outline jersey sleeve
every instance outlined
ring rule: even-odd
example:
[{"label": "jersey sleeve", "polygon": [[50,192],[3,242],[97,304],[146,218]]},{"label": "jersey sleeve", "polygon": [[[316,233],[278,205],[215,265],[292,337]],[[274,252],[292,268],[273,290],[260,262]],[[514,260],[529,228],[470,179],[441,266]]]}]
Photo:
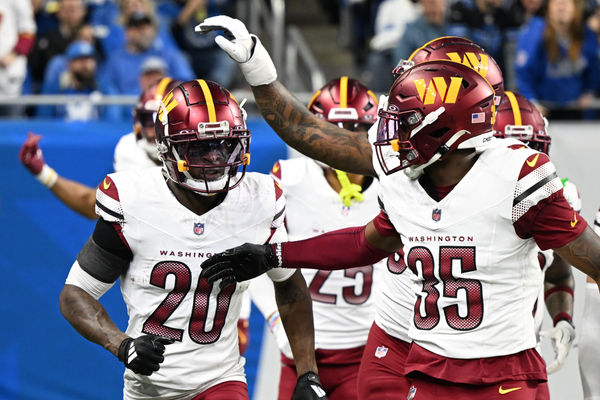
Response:
[{"label": "jersey sleeve", "polygon": [[563,185],[557,174],[554,165],[544,153],[534,153],[527,158],[522,166],[514,192],[512,212],[512,220],[517,235],[522,238],[533,237],[541,250],[562,247],[580,235],[588,224],[569,204],[563,194]]},{"label": "jersey sleeve", "polygon": [[120,200],[117,186],[110,176],[106,176],[97,188],[96,195],[95,212],[106,221],[121,224],[125,223],[122,206]]},{"label": "jersey sleeve", "polygon": [[[273,182],[275,189],[275,213],[271,225],[271,234],[267,243],[272,243],[283,242],[287,240],[287,232],[285,226],[285,196],[283,195],[283,191],[278,181],[274,179]],[[267,274],[272,281],[279,282],[284,281],[290,278],[296,269],[279,268],[268,270]]]}]

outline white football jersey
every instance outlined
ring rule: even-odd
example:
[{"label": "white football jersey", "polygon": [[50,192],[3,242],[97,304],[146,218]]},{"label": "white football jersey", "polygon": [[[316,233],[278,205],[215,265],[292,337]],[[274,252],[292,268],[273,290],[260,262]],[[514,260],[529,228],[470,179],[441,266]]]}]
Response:
[{"label": "white football jersey", "polygon": [[[121,290],[129,313],[128,336],[135,337],[145,334],[155,334],[176,338],[176,343],[166,346],[165,359],[159,370],[149,377],[138,375],[127,369],[124,375],[125,385],[124,394],[127,399],[157,398],[166,399],[186,399],[219,383],[226,381],[245,381],[243,357],[239,355],[237,328],[243,293],[248,283],[241,283],[219,290],[219,281],[212,285],[199,277],[201,272],[200,264],[212,255],[246,242],[266,243],[274,233],[283,230],[285,200],[272,178],[264,174],[247,173],[239,186],[229,191],[221,204],[202,215],[197,215],[179,203],[167,186],[160,167],[111,174],[101,183],[97,192],[97,212],[104,220],[121,224],[123,234],[134,256],[125,275],[121,277]],[[279,269],[268,273],[276,281],[286,280],[295,270]]]},{"label": "white football jersey", "polygon": [[[536,167],[539,155],[531,158],[536,152],[524,146],[517,150],[508,148],[509,144],[521,145],[519,141],[492,140],[465,177],[439,202],[430,197],[417,180],[413,180],[401,171],[387,176],[382,172],[374,151],[373,164],[379,174],[382,190],[381,199],[390,220],[402,238],[405,256],[402,263],[416,273],[413,289],[417,296],[409,332],[410,337],[422,347],[441,356],[464,359],[484,358],[512,354],[535,347],[536,343],[532,310],[539,291],[542,276],[537,259],[537,246],[533,238],[523,239],[516,234],[514,225],[531,207],[561,189],[562,185],[551,162],[542,162]],[[519,179],[519,175],[526,161],[532,170]]]},{"label": "white football jersey", "polygon": [[[315,347],[322,349],[347,349],[361,346],[365,344],[374,316],[373,304],[383,273],[384,261],[374,265],[331,271],[320,271],[313,269],[302,269],[302,273],[310,290],[313,301],[313,314],[315,330]],[[375,179],[363,193],[363,202],[353,201],[350,207],[344,206],[338,194],[328,183],[321,167],[314,160],[304,157],[286,160],[282,160],[273,167],[272,176],[279,180],[286,197],[286,223],[289,239],[293,241],[306,239],[327,232],[348,227],[365,225],[375,217],[380,211],[377,199],[379,182]]]},{"label": "white football jersey", "polygon": [[[563,186],[563,195],[572,208],[579,213],[581,211],[582,203],[579,193],[575,185],[571,181],[565,180]],[[542,325],[546,307],[545,304],[545,296],[544,281],[542,280],[535,309],[534,320],[535,318],[535,330],[539,342],[539,334]],[[539,252],[538,257],[539,265],[542,270],[542,274],[544,277],[548,268],[552,263],[554,259],[554,253],[553,249],[543,250],[538,249]]]},{"label": "white football jersey", "polygon": [[113,166],[115,172],[125,171],[129,170],[156,167],[157,165],[138,144],[136,138],[135,133],[132,132],[125,135],[120,138],[115,148]]}]

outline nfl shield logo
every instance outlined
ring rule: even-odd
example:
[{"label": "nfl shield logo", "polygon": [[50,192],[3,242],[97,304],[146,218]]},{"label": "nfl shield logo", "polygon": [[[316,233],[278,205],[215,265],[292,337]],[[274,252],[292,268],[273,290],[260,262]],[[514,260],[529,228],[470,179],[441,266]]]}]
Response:
[{"label": "nfl shield logo", "polygon": [[441,218],[441,209],[434,209],[432,212],[432,217],[433,221],[439,221]]},{"label": "nfl shield logo", "polygon": [[376,348],[375,355],[378,358],[382,358],[386,356],[388,349],[388,348],[384,346],[380,346]]},{"label": "nfl shield logo", "polygon": [[411,386],[408,393],[407,400],[413,400],[416,394],[417,390],[414,386]]},{"label": "nfl shield logo", "polygon": [[204,232],[204,224],[202,223],[194,223],[194,227],[193,230],[196,235],[202,235]]}]

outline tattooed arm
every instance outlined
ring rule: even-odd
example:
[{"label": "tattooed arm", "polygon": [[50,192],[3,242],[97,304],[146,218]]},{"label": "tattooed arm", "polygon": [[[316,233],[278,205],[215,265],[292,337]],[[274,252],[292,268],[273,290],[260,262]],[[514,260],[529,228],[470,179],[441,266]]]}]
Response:
[{"label": "tattooed arm", "polygon": [[554,249],[563,259],[592,278],[597,284],[600,291],[600,237],[594,233],[588,225],[582,234],[572,241],[564,246]]},{"label": "tattooed arm", "polygon": [[315,116],[286,89],[278,80],[268,85],[253,86],[252,89],[259,108],[265,120],[287,144],[309,157],[323,162],[332,167],[348,172],[371,176],[375,176],[375,171],[372,164],[372,150],[366,135],[359,134],[339,127]]},{"label": "tattooed arm", "polygon": [[128,336],[117,328],[102,305],[95,299],[82,289],[74,285],[66,284],[61,292],[59,300],[59,304],[61,312],[65,318],[82,336],[91,341],[102,346],[116,356],[118,355],[119,346]]},{"label": "tattooed arm", "polygon": [[314,328],[312,310],[312,300],[309,292],[301,272],[298,269],[290,278],[282,282],[273,282],[275,289],[275,296],[281,319],[290,344],[295,361],[298,377],[309,371],[317,372],[317,368],[314,350]]}]

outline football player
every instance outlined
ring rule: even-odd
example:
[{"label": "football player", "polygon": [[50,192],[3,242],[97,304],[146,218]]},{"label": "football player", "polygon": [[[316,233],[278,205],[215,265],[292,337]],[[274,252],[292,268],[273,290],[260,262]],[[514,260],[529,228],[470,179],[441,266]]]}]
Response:
[{"label": "football player", "polygon": [[[134,109],[134,117],[133,132],[121,137],[115,148],[113,166],[115,171],[154,167],[160,164],[155,145],[155,139],[153,115],[157,113],[158,105],[164,94],[181,82],[170,78],[164,78],[142,93]],[[42,184],[48,188],[66,205],[78,213],[90,219],[98,219],[94,209],[95,203],[95,189],[78,182],[70,180],[61,176],[45,162],[39,142],[43,136],[29,133],[28,137],[19,152],[19,159],[23,164]]]},{"label": "football player", "polygon": [[[572,321],[573,309],[574,280],[571,266],[551,250],[547,250],[538,252],[538,260],[544,276],[544,283],[540,288],[540,292],[535,308],[536,332],[551,339],[556,355],[554,362],[547,367],[547,372],[551,374],[561,368],[575,339],[575,329]],[[547,129],[547,121],[532,103],[520,94],[506,91],[497,110],[494,126],[494,136],[502,138],[513,138],[521,141],[531,148],[548,155],[550,150],[551,138]],[[563,186],[563,195],[572,208],[579,213],[582,205],[578,190],[574,184],[567,179],[561,179]],[[553,323],[553,328],[549,330],[540,332],[544,314],[541,304],[545,303]]]},{"label": "football player", "polygon": [[[363,390],[370,390],[361,384],[357,392],[357,375],[370,328],[376,330],[381,329],[373,325],[374,313],[374,300],[378,286],[389,280],[393,280],[397,277],[391,273],[384,278],[386,266],[382,262],[338,271],[317,271],[311,268],[302,270],[313,300],[313,316],[315,323],[315,342],[317,363],[322,384],[330,399],[357,399]],[[343,172],[306,157],[300,157],[287,160],[279,160],[273,167],[271,174],[281,185],[286,197],[286,225],[290,239],[299,240],[336,229],[365,224],[379,212],[377,197],[379,186],[378,181],[372,177]],[[376,120],[378,103],[374,94],[358,81],[343,76],[329,82],[314,94],[307,107],[317,117],[366,137],[367,131]],[[282,352],[282,364],[279,387],[279,400],[286,400],[291,397],[296,379],[294,363],[272,294],[263,287],[264,279],[258,278],[250,284],[251,298],[264,314]],[[394,312],[403,312],[406,320],[410,315],[410,300],[406,300],[403,308]],[[410,284],[410,278],[404,277],[404,284],[407,288]]]},{"label": "football player", "polygon": [[[285,204],[281,189],[268,175],[248,173],[250,132],[246,127],[245,114],[230,92],[216,83],[199,79],[179,84],[162,99],[155,122],[158,150],[164,166],[109,174],[98,187],[96,208],[99,218],[94,232],[82,249],[72,267],[60,296],[60,309],[64,316],[85,338],[104,347],[125,364],[124,395],[125,399],[168,398],[215,400],[248,399],[243,366],[245,362],[238,349],[237,323],[243,294],[248,284],[223,285],[218,282],[209,283],[200,274],[200,263],[212,254],[247,241],[265,243],[282,240],[287,236],[283,225]],[[274,286],[279,311],[294,353],[298,378],[292,399],[327,399],[318,379],[314,351],[314,338],[310,295],[300,271],[280,269],[269,274]],[[119,278],[130,320],[126,332],[119,331],[98,300]]]},{"label": "football player", "polygon": [[[600,283],[600,239],[564,198],[562,184],[548,156],[509,139],[493,139],[494,90],[490,83],[473,69],[452,61],[439,60],[420,63],[397,77],[390,90],[388,100],[380,104],[379,118],[366,139],[328,123],[307,112],[279,81],[272,60],[256,36],[249,34],[242,22],[220,15],[207,19],[195,29],[199,31],[222,30],[227,34],[215,40],[237,62],[252,89],[263,117],[287,143],[306,155],[348,172],[379,177],[381,213],[365,226],[335,231],[301,241],[261,245],[247,244],[214,256],[203,264],[203,276],[226,283],[243,281],[273,268],[299,267],[329,270],[363,265],[382,259],[403,248],[405,256],[398,260],[397,270],[410,268],[417,277],[413,286],[416,296],[409,332],[412,343],[402,371],[389,370],[407,375],[407,399],[467,399],[506,396],[512,399],[536,399],[541,382],[548,380],[543,360],[537,351],[532,312],[542,277],[540,267],[534,264],[538,249],[554,249],[564,259]],[[378,301],[390,302],[383,292]],[[395,352],[391,347],[382,357]]]}]

